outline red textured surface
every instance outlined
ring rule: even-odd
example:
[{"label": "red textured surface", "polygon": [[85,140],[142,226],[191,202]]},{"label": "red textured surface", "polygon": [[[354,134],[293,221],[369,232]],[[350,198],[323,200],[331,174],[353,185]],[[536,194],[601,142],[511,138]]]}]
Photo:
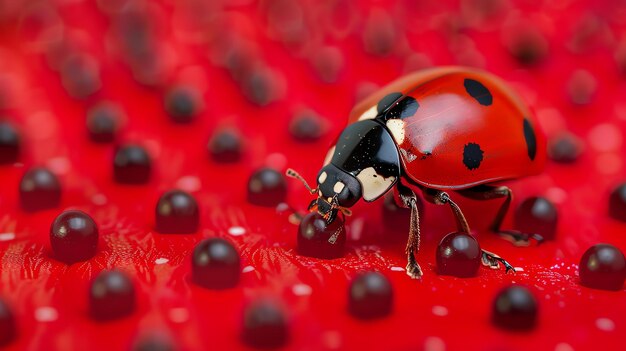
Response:
[{"label": "red textured surface", "polygon": [[[241,311],[248,302],[267,296],[281,302],[289,318],[290,339],[285,349],[302,349],[549,350],[624,349],[626,294],[580,287],[577,275],[578,260],[588,247],[599,242],[610,242],[626,252],[625,225],[607,217],[608,192],[625,178],[623,134],[626,128],[624,31],[626,10],[618,1],[521,2],[501,5],[488,17],[479,8],[497,1],[447,1],[429,5],[411,1],[253,1],[211,2],[185,12],[185,5],[196,1],[148,1],[157,42],[155,58],[162,83],[148,87],[135,82],[109,18],[93,1],[0,1],[0,103],[3,115],[18,126],[25,142],[21,163],[0,169],[0,294],[16,313],[19,336],[7,349],[127,349],[146,332],[168,334],[180,350],[246,348],[240,341]],[[539,247],[516,248],[485,230],[499,204],[458,199],[482,247],[495,251],[523,270],[514,275],[482,268],[477,278],[461,279],[435,274],[435,246],[455,225],[448,208],[427,206],[422,221],[423,244],[418,259],[425,273],[422,281],[410,280],[403,271],[405,232],[382,227],[382,202],[356,205],[347,223],[347,255],[330,262],[296,255],[296,227],[274,210],[246,204],[246,179],[255,168],[268,165],[283,170],[289,165],[313,181],[331,142],[342,129],[358,94],[373,84],[381,86],[415,67],[460,64],[482,67],[506,79],[534,109],[548,138],[568,129],[586,144],[581,158],[573,165],[549,164],[543,175],[508,183],[516,194],[515,205],[528,196],[543,195],[557,203],[560,223],[556,239]],[[90,144],[83,126],[87,108],[103,99],[119,102],[127,117],[119,139],[145,144],[155,161],[154,176],[149,185],[132,187],[112,183],[113,147]],[[190,253],[197,241],[212,236],[228,237],[241,252],[244,270],[239,287],[221,292],[207,291],[190,283]],[[67,266],[51,258],[47,231],[56,214],[69,207],[89,212],[100,226],[101,239],[98,255],[87,262]],[[139,309],[130,317],[114,322],[96,323],[87,316],[87,283],[98,271],[115,266],[131,275],[138,291]],[[361,270],[379,270],[389,277],[396,293],[394,312],[387,318],[369,322],[357,321],[346,312],[348,280]],[[48,62],[55,62],[51,47],[61,27],[72,48],[90,55],[100,70],[101,90],[83,100],[71,98]],[[488,321],[495,291],[512,282],[528,285],[539,300],[539,324],[529,334],[496,330]],[[161,192],[177,187],[192,191],[201,207],[201,231],[192,235],[162,235],[154,232],[154,207]],[[219,63],[230,43],[242,44],[251,60],[269,69],[275,100],[262,108],[246,100],[234,79]],[[19,178],[31,165],[46,165],[59,175],[64,188],[61,207],[29,215],[18,208],[17,193]],[[182,81],[202,88],[205,109],[191,126],[172,125],[164,113],[162,99],[168,86]],[[206,143],[214,131],[225,126],[236,126],[246,138],[245,160],[229,167],[215,164],[207,156]],[[306,107],[322,115],[327,131],[319,142],[303,144],[292,140],[286,129],[292,116]],[[542,63],[524,69],[507,51],[518,33],[545,38],[549,52]],[[303,186],[289,181],[289,203],[302,211],[310,200]],[[339,64],[337,82],[325,84],[311,62]],[[382,58],[367,52],[372,35],[390,39],[390,54]],[[243,236],[228,234],[234,226],[245,228]],[[572,103],[572,97],[591,101],[583,106]]]}]

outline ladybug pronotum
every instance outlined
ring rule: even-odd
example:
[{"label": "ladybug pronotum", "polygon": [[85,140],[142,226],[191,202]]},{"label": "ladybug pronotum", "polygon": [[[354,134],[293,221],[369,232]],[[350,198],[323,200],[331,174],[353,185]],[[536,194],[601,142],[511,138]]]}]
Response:
[{"label": "ladybug pronotum", "polygon": [[[470,228],[460,208],[452,199],[448,192],[453,191],[462,196],[478,200],[504,199],[490,229],[519,246],[527,246],[531,239],[542,241],[541,236],[502,229],[501,225],[511,203],[512,193],[508,187],[494,184],[501,181],[541,173],[546,161],[546,143],[530,110],[506,84],[498,78],[485,72],[462,67],[445,67],[420,71],[393,82],[360,103],[351,112],[348,125],[331,148],[317,177],[317,189],[308,189],[318,197],[309,204],[309,210],[317,210],[330,224],[340,211],[349,216],[349,208],[362,198],[366,202],[375,201],[393,188],[399,204],[411,209],[411,220],[406,251],[408,261],[407,274],[413,278],[421,278],[422,271],[414,256],[419,248],[420,234],[416,192],[421,191],[427,201],[440,205],[449,205],[455,216],[459,232],[470,234]],[[482,264],[495,269],[504,264],[507,272],[514,269],[508,262],[492,252],[482,250]],[[288,169],[287,175],[303,180],[295,171]]]}]

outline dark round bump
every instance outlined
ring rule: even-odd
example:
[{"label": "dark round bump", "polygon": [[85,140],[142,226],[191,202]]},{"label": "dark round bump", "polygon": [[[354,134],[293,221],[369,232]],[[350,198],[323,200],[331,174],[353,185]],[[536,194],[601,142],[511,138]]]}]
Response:
[{"label": "dark round bump", "polygon": [[615,246],[608,244],[597,244],[588,249],[582,256],[579,266],[579,273],[581,284],[590,288],[608,290],[622,290],[626,276],[626,260],[623,253]]},{"label": "dark round bump", "polygon": [[222,163],[233,163],[239,161],[242,156],[243,143],[240,135],[237,131],[230,129],[225,129],[215,133],[209,141],[208,148],[211,157],[215,162]]},{"label": "dark round bump", "polygon": [[298,141],[305,142],[313,142],[318,140],[324,133],[322,122],[319,116],[312,112],[308,111],[294,116],[289,125],[289,130],[292,137]]},{"label": "dark round bump", "polygon": [[334,47],[324,47],[314,50],[311,62],[320,80],[325,83],[334,83],[337,81],[342,69],[344,65],[344,58],[342,52],[338,49]]},{"label": "dark round bump", "polygon": [[61,187],[59,181],[55,175],[45,168],[32,168],[24,174],[21,180],[19,190],[20,201],[21,207],[26,211],[31,212],[58,207],[61,197]]},{"label": "dark round bump", "polygon": [[482,162],[484,153],[481,149],[479,145],[475,143],[469,143],[465,145],[463,153],[463,162],[466,167],[470,170],[474,170],[478,168]]},{"label": "dark round bump", "polygon": [[277,348],[286,344],[289,336],[289,333],[287,320],[281,308],[272,302],[261,300],[253,303],[245,309],[244,314],[242,337],[243,341],[248,345],[257,348]]},{"label": "dark round bump", "polygon": [[248,187],[247,198],[250,203],[261,206],[273,207],[284,201],[287,195],[287,186],[286,181],[283,175],[275,170],[270,168],[261,168],[252,174],[248,181]]},{"label": "dark round bump", "polygon": [[132,314],[135,309],[136,302],[135,289],[133,283],[127,275],[117,270],[102,271],[92,282],[89,291],[89,311],[92,318],[97,320],[104,321],[118,319]]},{"label": "dark round bump", "polygon": [[392,53],[397,41],[398,35],[398,31],[395,25],[395,22],[389,14],[383,11],[374,11],[366,22],[362,34],[362,39],[364,46],[366,52],[376,56],[386,56]]},{"label": "dark round bump", "polygon": [[371,319],[380,318],[389,315],[393,308],[394,295],[392,286],[387,278],[379,272],[368,272],[359,275],[350,283],[348,298],[348,309],[350,314],[355,317],[361,319]]},{"label": "dark round bump", "polygon": [[118,148],[115,155],[114,162],[114,180],[121,184],[145,184],[150,180],[152,165],[152,163],[147,151],[143,147],[136,145],[126,145]]},{"label": "dark round bump", "polygon": [[11,164],[16,162],[19,158],[20,150],[21,146],[20,139],[19,135],[16,129],[9,123],[4,121],[0,121],[0,164]]},{"label": "dark round bump", "polygon": [[[301,220],[298,231],[297,242],[297,250],[300,255],[328,259],[337,258],[343,256],[346,237],[343,220],[338,217],[329,224],[327,224],[325,219],[317,212],[310,212]],[[329,242],[329,239],[334,242]]]},{"label": "dark round bump", "polygon": [[178,86],[171,89],[165,96],[165,108],[167,113],[174,122],[183,124],[186,123],[190,123],[197,116],[200,111],[201,106],[200,95],[196,89],[189,87]]},{"label": "dark round bump", "polygon": [[386,111],[388,112],[384,114],[385,120],[394,119],[398,118],[403,119],[411,117],[415,114],[419,107],[419,103],[413,97],[409,96],[405,96],[394,105]]},{"label": "dark round bump", "polygon": [[50,228],[50,242],[55,258],[69,264],[90,259],[95,255],[97,248],[99,235],[97,226],[93,219],[87,214],[81,211],[75,210],[70,210],[62,213],[55,219]]},{"label": "dark round bump", "polygon": [[199,224],[199,209],[195,198],[186,192],[179,190],[172,190],[163,194],[158,201],[155,212],[156,231],[160,233],[174,233],[187,234],[197,232]]},{"label": "dark round bump", "polygon": [[175,347],[169,338],[164,336],[155,334],[143,337],[136,342],[132,350],[135,351],[175,351],[177,347]]},{"label": "dark round bump", "polygon": [[561,133],[550,140],[548,144],[548,157],[555,162],[565,164],[574,163],[579,157],[582,152],[582,142],[575,136],[569,133]]},{"label": "dark round bump", "polygon": [[576,70],[571,76],[566,87],[570,102],[576,105],[588,105],[594,100],[598,85],[597,79],[588,71],[584,70]]},{"label": "dark round bump", "polygon": [[121,119],[121,115],[120,108],[114,104],[106,103],[102,103],[92,108],[88,113],[86,123],[88,134],[91,141],[98,143],[109,143],[115,140],[116,133]]},{"label": "dark round bump", "polygon": [[539,234],[546,240],[554,239],[556,232],[558,220],[558,215],[556,207],[548,199],[541,197],[529,197],[522,202],[516,210],[514,218],[515,222],[515,228],[522,232],[526,233]]},{"label": "dark round bump", "polygon": [[611,193],[609,197],[609,213],[610,217],[623,222],[626,222],[626,183],[622,183],[614,189]]},{"label": "dark round bump", "polygon": [[254,70],[242,78],[240,84],[243,95],[251,102],[259,106],[265,106],[276,100],[275,91],[275,78],[272,72],[268,69],[259,68]]},{"label": "dark round bump", "polygon": [[387,95],[380,100],[377,105],[377,113],[379,114],[384,112],[403,96],[404,95],[400,92],[394,92]]},{"label": "dark round bump", "polygon": [[477,275],[481,260],[481,250],[477,240],[472,235],[458,232],[454,232],[445,236],[438,245],[436,253],[437,270],[438,274],[445,275],[449,275],[459,277],[472,277]]},{"label": "dark round bump", "polygon": [[219,238],[211,238],[202,241],[194,248],[192,259],[192,279],[194,283],[203,287],[211,289],[225,289],[234,287],[238,284],[240,277],[240,258],[239,254],[233,245],[226,240]]},{"label": "dark round bump", "polygon": [[[397,204],[392,192],[388,192],[384,197],[383,203],[381,207],[382,209],[382,220],[385,228],[392,234],[397,234],[402,240],[406,239],[406,234],[409,230],[410,222],[410,209],[401,207]],[[421,210],[423,206],[422,200],[418,198],[418,208],[420,209],[420,216],[424,216]]]},{"label": "dark round bump", "polygon": [[70,55],[62,63],[60,71],[63,86],[70,96],[77,99],[84,99],[100,90],[102,85],[97,61],[93,57],[83,54],[78,55]]},{"label": "dark round bump", "polygon": [[549,45],[544,35],[537,31],[531,30],[516,30],[510,39],[505,43],[509,52],[521,65],[528,66],[532,66],[537,64],[544,60],[548,55],[549,49]]},{"label": "dark round bump", "polygon": [[492,321],[494,325],[500,328],[511,330],[516,330],[520,331],[533,329],[537,322],[538,307],[536,299],[532,293],[525,287],[517,285],[511,285],[503,289],[497,294],[493,304],[492,315]]},{"label": "dark round bump", "polygon": [[493,102],[493,98],[489,90],[481,83],[475,80],[469,78],[464,80],[464,86],[468,94],[482,105],[485,106],[490,106]]},{"label": "dark round bump", "polygon": [[16,324],[15,319],[13,313],[7,303],[2,299],[0,299],[0,346],[4,346],[10,343],[15,339],[16,335]]}]

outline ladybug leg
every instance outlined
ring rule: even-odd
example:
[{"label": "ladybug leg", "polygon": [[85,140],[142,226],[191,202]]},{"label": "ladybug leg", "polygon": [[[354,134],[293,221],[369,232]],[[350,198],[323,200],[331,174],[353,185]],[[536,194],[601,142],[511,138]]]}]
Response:
[{"label": "ladybug leg", "polygon": [[415,255],[418,253],[420,244],[420,238],[419,215],[417,198],[414,192],[408,188],[398,184],[398,188],[399,196],[403,206],[411,209],[409,236],[406,247],[405,252],[406,253],[408,262],[406,268],[407,275],[414,279],[420,279],[423,273],[419,265],[416,260]]},{"label": "ladybug leg", "polygon": [[513,230],[502,230],[501,226],[510,206],[512,199],[512,192],[507,186],[493,186],[485,185],[460,191],[459,192],[460,194],[471,199],[480,200],[491,200],[493,199],[506,198],[498,211],[490,229],[506,240],[511,242],[516,246],[530,246],[530,240],[533,239],[539,243],[543,242],[543,237],[538,234],[528,234]]},{"label": "ladybug leg", "polygon": [[498,269],[501,262],[505,266],[506,272],[512,271],[514,273],[516,272],[515,268],[507,261],[496,254],[489,251],[483,249],[481,259],[483,265],[493,269]]},{"label": "ladybug leg", "polygon": [[459,206],[453,201],[451,199],[448,193],[440,191],[436,191],[433,193],[428,193],[432,190],[427,189],[427,195],[431,195],[431,202],[438,205],[449,205],[455,217],[457,224],[458,231],[464,233],[471,234],[470,228],[466,219]]}]

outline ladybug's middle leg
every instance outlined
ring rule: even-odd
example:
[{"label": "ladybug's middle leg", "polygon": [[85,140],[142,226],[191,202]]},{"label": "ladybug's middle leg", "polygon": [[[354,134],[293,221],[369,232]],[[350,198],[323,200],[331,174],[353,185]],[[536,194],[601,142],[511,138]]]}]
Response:
[{"label": "ladybug's middle leg", "polygon": [[528,234],[513,230],[502,230],[501,227],[510,206],[512,199],[512,192],[507,186],[498,186],[482,185],[480,186],[459,191],[460,194],[471,199],[478,200],[490,200],[494,199],[505,198],[505,200],[498,211],[490,229],[512,243],[517,246],[528,246],[531,238],[539,242],[543,242],[543,237],[537,234]]}]

